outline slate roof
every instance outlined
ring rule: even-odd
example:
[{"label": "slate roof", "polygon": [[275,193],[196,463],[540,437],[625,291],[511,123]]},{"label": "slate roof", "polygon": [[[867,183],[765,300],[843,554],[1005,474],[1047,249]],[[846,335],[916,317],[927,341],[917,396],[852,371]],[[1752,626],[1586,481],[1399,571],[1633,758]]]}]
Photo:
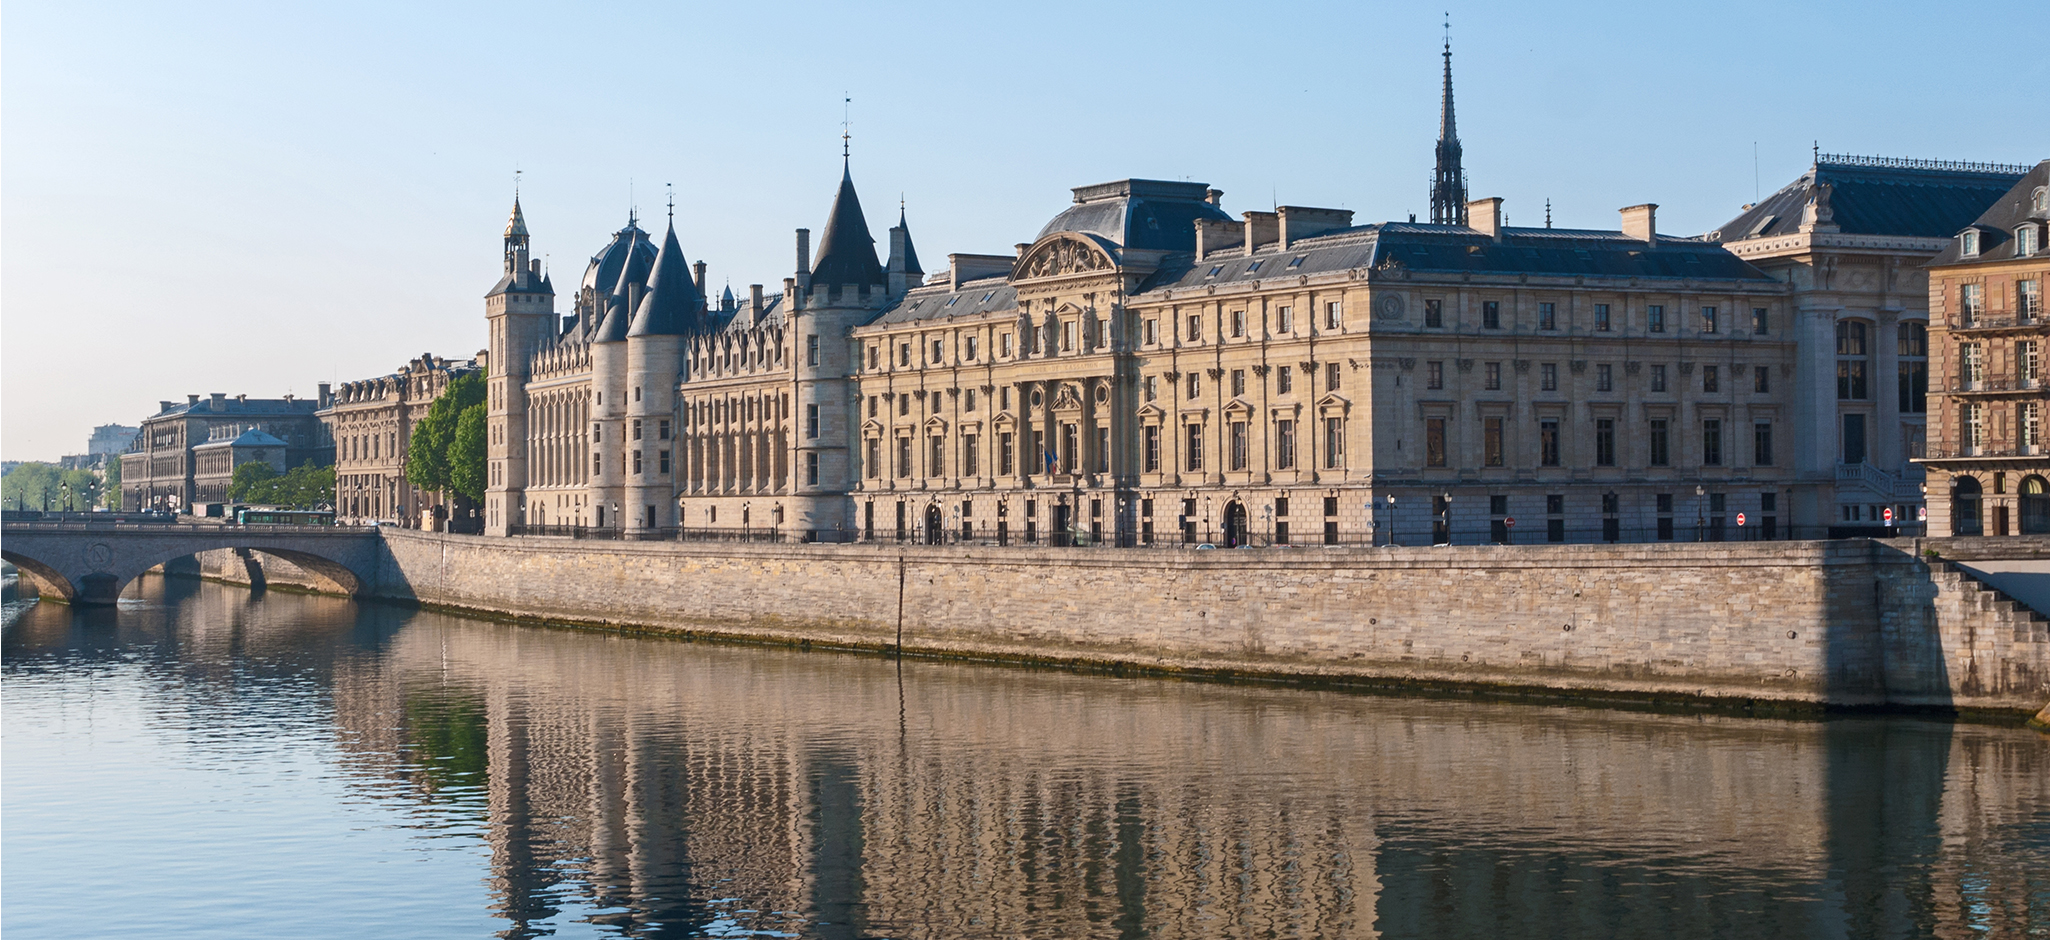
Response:
[{"label": "slate roof", "polygon": [[202,415],[311,416],[318,410],[318,401],[313,399],[250,399],[238,401],[234,396],[224,399],[220,408],[216,409],[211,398],[203,397],[194,402],[177,403],[162,411],[158,412],[157,416],[181,414],[195,416]]},{"label": "slate roof", "polygon": [[199,445],[195,445],[195,449],[222,447],[290,447],[287,442],[259,429],[252,428],[244,431],[234,439],[222,441],[212,441]]},{"label": "slate roof", "polygon": [[679,245],[672,219],[667,229],[664,242],[651,266],[652,272],[647,283],[647,289],[632,320],[627,336],[679,335],[690,331],[698,325],[704,305],[691,271]]},{"label": "slate roof", "polygon": [[1955,239],[1928,264],[1935,265],[1966,263],[1986,263],[2013,260],[2016,256],[2015,230],[2024,222],[2038,223],[2036,257],[2050,257],[2045,244],[2049,240],[2050,213],[2035,208],[2035,193],[2050,188],[2050,159],[2037,165],[2010,189],[1999,197],[1967,227],[1980,229],[1980,252],[1968,260],[1961,257],[1961,246]]},{"label": "slate roof", "polygon": [[1209,188],[1205,183],[1131,179],[1074,188],[1075,203],[1047,222],[1034,241],[1062,231],[1099,235],[1126,249],[1145,250],[1194,251],[1194,221],[1198,218],[1229,222],[1233,219],[1205,198]]},{"label": "slate roof", "polygon": [[914,290],[872,322],[886,324],[960,317],[979,317],[1016,308],[1016,292],[1004,277],[999,276],[963,283],[958,290]]},{"label": "slate roof", "polygon": [[851,181],[851,169],[843,165],[843,177],[819,245],[819,251],[812,273],[812,283],[819,285],[873,285],[887,282],[882,267],[877,259],[873,237],[866,223],[857,194]]},{"label": "slate roof", "polygon": [[621,271],[631,258],[641,258],[645,264],[651,264],[657,251],[646,232],[639,230],[636,219],[631,213],[627,226],[615,233],[610,242],[592,257],[579,287],[598,292],[601,296],[614,289]]},{"label": "slate roof", "polygon": [[1806,206],[1822,186],[1828,186],[1833,220],[1842,233],[1947,238],[1972,221],[2020,178],[2026,168],[1983,164],[1947,164],[1938,162],[1824,155],[1796,180],[1746,210],[1707,236],[1713,241],[1728,242],[1746,238],[1784,235],[1799,232]]}]

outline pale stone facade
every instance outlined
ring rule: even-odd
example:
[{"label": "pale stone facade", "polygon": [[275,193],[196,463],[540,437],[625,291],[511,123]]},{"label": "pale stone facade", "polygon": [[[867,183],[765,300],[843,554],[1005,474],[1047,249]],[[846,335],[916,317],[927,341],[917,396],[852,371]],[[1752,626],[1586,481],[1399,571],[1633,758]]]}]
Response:
[{"label": "pale stone facade", "polygon": [[452,506],[445,494],[417,490],[406,478],[406,458],[414,429],[453,380],[483,368],[477,359],[457,361],[424,353],[390,375],[345,383],[335,389],[318,415],[335,447],[336,497],[336,523],[350,525],[381,521],[412,527],[448,521]]},{"label": "pale stone facade", "polygon": [[254,429],[284,441],[283,463],[288,469],[310,461],[320,467],[332,462],[333,447],[314,411],[325,405],[326,390],[323,384],[320,399],[250,399],[245,395],[189,395],[186,403],[160,402],[160,412],[145,419],[128,452],[122,455],[122,509],[134,511],[148,509],[190,512],[197,502],[225,499],[225,487],[211,486],[203,495],[198,484],[199,468],[194,449],[211,442],[229,442]]},{"label": "pale stone facade", "polygon": [[1930,311],[1930,449],[1922,464],[1929,469],[1929,503],[1932,533],[1997,536],[2050,533],[2050,461],[2042,441],[2043,422],[2050,417],[2050,385],[2044,377],[2044,355],[2050,341],[2050,317],[2045,314],[2043,289],[2050,276],[2050,160],[2039,164],[1981,216],[1957,233],[1929,266],[1927,303]]}]

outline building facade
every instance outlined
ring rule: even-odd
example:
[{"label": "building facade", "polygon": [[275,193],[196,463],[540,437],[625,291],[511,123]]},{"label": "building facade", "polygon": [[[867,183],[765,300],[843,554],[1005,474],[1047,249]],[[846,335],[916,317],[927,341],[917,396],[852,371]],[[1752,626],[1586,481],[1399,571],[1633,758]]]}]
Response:
[{"label": "building facade", "polygon": [[2027,167],[1818,154],[1806,173],[1707,236],[1787,285],[1792,317],[1779,328],[1795,342],[1794,409],[1785,417],[1794,476],[1792,518],[1806,537],[1919,534],[1923,471],[1914,461],[1927,448],[1930,367],[1928,283],[1922,265],[1946,248],[1959,228],[1974,220],[2025,172]]},{"label": "building facade", "polygon": [[1920,464],[1928,469],[1930,528],[1935,535],[1997,535],[2050,533],[2050,456],[2044,453],[2042,432],[2050,397],[2044,374],[2044,355],[2050,341],[2050,318],[2045,315],[2043,288],[2050,275],[2050,160],[2038,164],[1979,216],[1956,232],[1928,266],[1929,349],[1932,384],[1929,396],[1930,445]]},{"label": "building facade", "polygon": [[317,415],[334,447],[336,478],[336,521],[341,524],[364,524],[381,521],[407,527],[433,527],[461,511],[445,494],[417,489],[406,480],[407,455],[414,429],[453,380],[482,370],[480,358],[458,361],[423,353],[389,375],[345,383],[323,398],[324,406]]},{"label": "building facade", "polygon": [[186,403],[160,402],[159,412],[143,420],[141,430],[121,458],[122,509],[129,510],[152,509],[189,512],[197,502],[225,499],[225,492],[201,494],[195,449],[212,442],[231,442],[253,429],[284,441],[284,467],[291,468],[310,462],[322,467],[333,461],[333,446],[315,412],[325,405],[326,387],[321,387],[321,400],[300,399],[290,396],[279,399],[259,399],[215,393],[205,398],[190,394]]},{"label": "building facade", "polygon": [[247,463],[261,463],[269,466],[274,473],[283,474],[291,468],[286,459],[290,449],[287,442],[253,426],[232,438],[218,438],[192,448],[195,502],[200,506],[207,507],[207,515],[223,515],[221,505],[229,501],[235,471]]}]

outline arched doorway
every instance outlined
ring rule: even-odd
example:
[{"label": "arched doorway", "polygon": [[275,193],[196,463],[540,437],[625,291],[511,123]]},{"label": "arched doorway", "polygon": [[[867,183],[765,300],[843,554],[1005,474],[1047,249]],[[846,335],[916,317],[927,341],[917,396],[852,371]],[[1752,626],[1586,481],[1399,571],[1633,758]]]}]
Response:
[{"label": "arched doorway", "polygon": [[1980,516],[1981,486],[1974,476],[1957,476],[1952,479],[1951,534],[1962,536],[1970,535],[1975,536],[1984,533]]},{"label": "arched doorway", "polygon": [[1249,537],[1246,506],[1240,501],[1234,500],[1226,504],[1223,523],[1223,535],[1225,548],[1236,548],[1248,543]]},{"label": "arched doorway", "polygon": [[943,544],[945,535],[944,524],[940,508],[936,503],[927,507],[925,514],[925,538],[926,544]]},{"label": "arched doorway", "polygon": [[2020,533],[2025,534],[2050,534],[2050,488],[2042,476],[2030,475],[2022,481],[2020,491]]}]

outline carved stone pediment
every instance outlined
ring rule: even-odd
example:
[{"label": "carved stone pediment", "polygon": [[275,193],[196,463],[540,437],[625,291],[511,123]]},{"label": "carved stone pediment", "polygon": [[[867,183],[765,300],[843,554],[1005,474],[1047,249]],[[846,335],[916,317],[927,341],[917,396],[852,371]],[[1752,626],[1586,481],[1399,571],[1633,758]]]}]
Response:
[{"label": "carved stone pediment", "polygon": [[1062,235],[1053,238],[1031,250],[1017,267],[1013,280],[1024,280],[1080,274],[1103,273],[1113,271],[1117,264],[1104,249],[1083,238],[1071,235]]}]

